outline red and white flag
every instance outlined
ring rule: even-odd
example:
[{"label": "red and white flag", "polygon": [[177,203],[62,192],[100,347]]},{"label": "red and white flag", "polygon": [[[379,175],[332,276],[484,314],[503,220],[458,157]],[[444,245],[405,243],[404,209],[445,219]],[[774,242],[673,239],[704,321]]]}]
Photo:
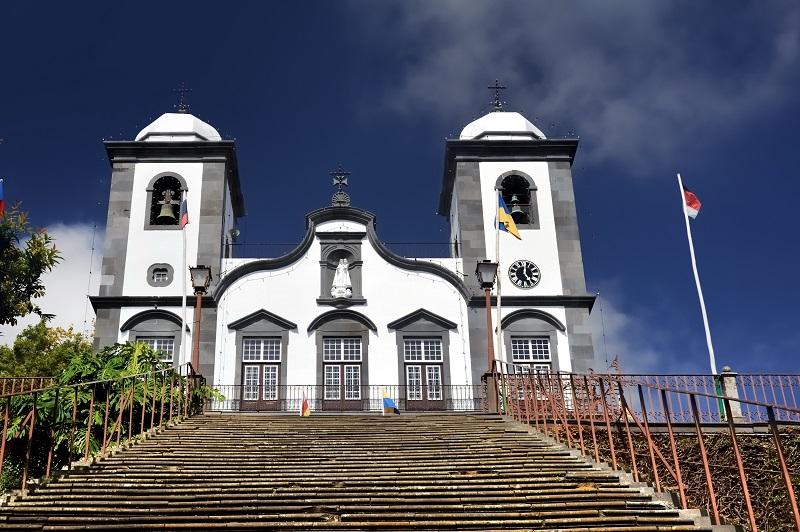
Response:
[{"label": "red and white flag", "polygon": [[701,203],[697,196],[692,192],[685,187],[683,187],[684,201],[686,214],[693,219],[695,219],[699,212],[701,208]]}]

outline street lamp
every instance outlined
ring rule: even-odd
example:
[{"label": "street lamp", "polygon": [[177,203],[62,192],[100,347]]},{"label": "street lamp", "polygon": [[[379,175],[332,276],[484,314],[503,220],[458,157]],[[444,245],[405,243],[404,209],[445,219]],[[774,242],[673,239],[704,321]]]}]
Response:
[{"label": "street lamp", "polygon": [[493,373],[495,356],[494,352],[491,311],[491,291],[494,285],[498,268],[498,263],[487,260],[483,260],[476,263],[476,275],[481,287],[485,292],[485,299],[487,326],[488,363],[487,370],[488,373]]},{"label": "street lamp", "polygon": [[191,363],[195,372],[199,372],[199,349],[202,297],[206,293],[212,278],[211,273],[211,268],[207,266],[199,265],[194,267],[189,267],[192,284],[196,298],[194,316],[193,339],[193,346]]}]

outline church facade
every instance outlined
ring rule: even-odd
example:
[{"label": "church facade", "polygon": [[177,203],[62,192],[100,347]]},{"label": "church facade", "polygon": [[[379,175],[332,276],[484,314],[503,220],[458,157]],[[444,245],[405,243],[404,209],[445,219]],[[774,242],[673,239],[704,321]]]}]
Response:
[{"label": "church facade", "polygon": [[[209,265],[213,281],[202,302],[199,341],[199,370],[211,384],[241,386],[241,399],[257,406],[281,400],[288,386],[314,386],[319,398],[355,407],[372,386],[400,386],[409,405],[417,400],[422,408],[440,408],[447,387],[478,385],[488,366],[485,297],[474,273],[477,261],[488,259],[499,261],[498,279],[502,285],[499,334],[492,334],[496,356],[532,371],[585,371],[594,359],[588,318],[595,298],[586,292],[571,173],[577,139],[548,139],[522,115],[497,109],[466,126],[458,139],[447,140],[438,212],[450,222],[450,256],[445,258],[401,257],[382,243],[376,232],[374,214],[350,205],[344,173],[333,176],[340,186],[330,205],[305,215],[306,234],[293,250],[281,257],[233,257],[238,221],[246,213],[234,142],[222,139],[214,128],[187,112],[165,113],[130,141],[106,141],[112,173],[100,293],[90,298],[96,313],[96,348],[128,340],[148,343],[175,365],[191,361],[195,300],[182,252],[185,244],[187,266]],[[516,222],[521,239],[496,231],[498,193]],[[184,228],[180,222],[179,206],[184,200],[190,221]],[[187,299],[185,326],[181,315],[184,292]],[[497,297],[492,295],[493,319],[497,319]]]}]

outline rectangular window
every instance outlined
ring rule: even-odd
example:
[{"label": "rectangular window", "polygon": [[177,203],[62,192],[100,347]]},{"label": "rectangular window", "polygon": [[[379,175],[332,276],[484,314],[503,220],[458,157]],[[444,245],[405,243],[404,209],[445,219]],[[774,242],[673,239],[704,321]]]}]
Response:
[{"label": "rectangular window", "polygon": [[361,369],[360,365],[344,365],[345,377],[345,400],[360,400],[361,396],[360,382],[360,373]]},{"label": "rectangular window", "polygon": [[323,338],[323,360],[330,362],[342,361],[349,362],[359,362],[362,360],[361,343],[361,337],[346,337],[342,338]]},{"label": "rectangular window", "polygon": [[442,343],[441,339],[404,339],[404,358],[406,362],[416,362],[420,361],[435,362],[443,362],[442,347]]},{"label": "rectangular window", "polygon": [[279,366],[275,365],[263,365],[263,388],[262,386],[263,393],[262,398],[265,400],[278,400],[278,372]]},{"label": "rectangular window", "polygon": [[259,377],[260,367],[255,365],[244,366],[244,383],[243,400],[254,401],[258,399],[259,393]]},{"label": "rectangular window", "polygon": [[516,363],[547,362],[551,362],[550,341],[549,337],[529,337],[525,338],[511,338],[512,361]]},{"label": "rectangular window", "polygon": [[336,400],[340,399],[340,366],[336,365],[326,365],[324,368],[325,400]]},{"label": "rectangular window", "polygon": [[427,366],[427,396],[428,400],[442,400],[442,394],[441,369],[439,365]]},{"label": "rectangular window", "polygon": [[409,400],[422,400],[422,385],[421,366],[415,365],[406,365],[406,372],[407,398]]},{"label": "rectangular window", "polygon": [[281,340],[278,338],[246,338],[243,340],[242,353],[242,358],[244,362],[279,362],[281,359]]},{"label": "rectangular window", "polygon": [[152,278],[153,282],[157,283],[168,282],[168,271],[164,268],[155,268],[152,273]]},{"label": "rectangular window", "polygon": [[173,362],[174,352],[174,345],[175,341],[173,337],[138,337],[136,341],[146,344],[156,351],[160,353],[162,361],[170,363]]}]

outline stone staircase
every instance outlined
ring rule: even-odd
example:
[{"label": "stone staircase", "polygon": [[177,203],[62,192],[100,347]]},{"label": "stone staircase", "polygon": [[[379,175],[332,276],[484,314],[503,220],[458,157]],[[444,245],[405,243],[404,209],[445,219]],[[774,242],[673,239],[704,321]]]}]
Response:
[{"label": "stone staircase", "polygon": [[0,509],[0,529],[51,530],[169,530],[214,529],[237,530],[266,529],[317,530],[541,530],[595,532],[711,531],[706,520],[695,513],[678,511],[652,494],[652,489],[625,481],[627,476],[589,462],[523,426],[494,415],[316,415],[309,417],[255,414],[207,414],[183,421],[92,464],[80,467],[7,502]]}]

